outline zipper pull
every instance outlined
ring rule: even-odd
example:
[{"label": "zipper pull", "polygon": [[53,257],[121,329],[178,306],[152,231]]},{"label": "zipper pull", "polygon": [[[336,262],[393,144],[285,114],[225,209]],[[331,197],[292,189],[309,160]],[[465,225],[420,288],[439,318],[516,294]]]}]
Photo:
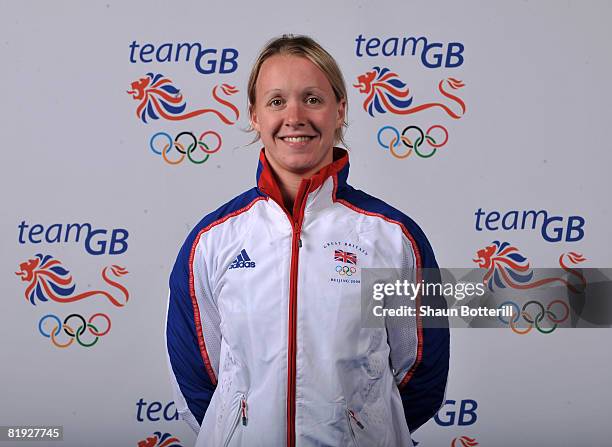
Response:
[{"label": "zipper pull", "polygon": [[349,409],[348,412],[350,417],[354,420],[356,424],[360,429],[364,429],[364,427],[362,423],[358,420],[353,411]]},{"label": "zipper pull", "polygon": [[301,248],[302,246],[302,242],[301,238],[299,238],[298,243],[298,247]]},{"label": "zipper pull", "polygon": [[247,414],[247,407],[246,400],[244,396],[242,396],[241,401],[241,408],[242,424],[243,426],[247,426],[248,421]]}]

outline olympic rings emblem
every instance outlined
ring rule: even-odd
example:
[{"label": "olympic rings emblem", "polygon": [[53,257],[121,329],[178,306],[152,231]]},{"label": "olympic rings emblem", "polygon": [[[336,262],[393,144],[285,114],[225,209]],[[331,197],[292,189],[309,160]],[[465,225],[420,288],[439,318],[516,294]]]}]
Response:
[{"label": "olympic rings emblem", "polygon": [[[62,323],[56,315],[52,314],[48,314],[42,317],[38,324],[38,329],[42,336],[49,338],[54,345],[59,348],[66,348],[76,341],[83,347],[92,347],[98,342],[99,338],[107,334],[111,328],[111,322],[109,317],[103,313],[97,313],[93,315],[86,321],[84,317],[75,313],[66,317]],[[103,331],[99,331],[97,326],[93,324],[94,320],[99,317],[106,321],[106,329]],[[86,329],[95,337],[93,341],[87,342],[82,339]],[[50,332],[45,332],[45,321],[52,320],[56,323]],[[68,337],[68,342],[61,343],[57,339],[61,332],[61,328]],[[79,325],[76,332],[73,327],[68,324],[71,319],[76,319]]]},{"label": "olympic rings emblem", "polygon": [[[504,306],[511,305],[517,311],[513,311],[513,317],[509,322],[501,316],[498,317],[503,324],[509,325],[512,331],[520,335],[524,335],[531,331],[534,326],[540,332],[544,334],[548,334],[553,332],[557,328],[558,324],[565,322],[569,316],[569,306],[563,300],[557,300],[551,301],[545,309],[543,304],[535,300],[530,300],[523,305],[521,309],[515,301],[505,301],[497,307],[501,309]],[[528,324],[525,329],[519,329],[516,324],[521,316]],[[540,325],[546,316],[552,324],[551,328],[544,328]],[[532,306],[536,306],[538,312],[534,318],[528,310]],[[555,309],[559,314],[555,313],[552,309],[554,305],[558,305]]]},{"label": "olympic rings emblem", "polygon": [[[167,132],[158,132],[153,135],[149,142],[150,149],[157,155],[161,155],[165,162],[171,165],[176,165],[181,163],[186,157],[194,164],[202,164],[208,160],[211,154],[218,152],[221,148],[222,142],[221,136],[216,132],[212,130],[204,131],[198,138],[191,132],[185,131],[180,133],[173,139]],[[204,140],[209,134],[217,139],[215,148],[212,150]],[[179,153],[178,158],[170,159],[169,152],[174,148]],[[194,156],[194,152],[198,147],[204,154],[202,159],[202,155]],[[164,144],[160,147],[160,138]],[[185,144],[188,143],[187,149]]]},{"label": "olympic rings emblem", "polygon": [[[377,140],[380,146],[385,149],[389,149],[392,155],[399,159],[404,159],[411,155],[413,150],[420,158],[430,158],[436,153],[438,149],[445,145],[448,141],[448,132],[446,128],[440,125],[433,125],[424,133],[420,127],[411,125],[404,128],[401,134],[394,126],[384,126],[380,128],[377,134]],[[382,133],[387,130],[392,132],[393,135],[390,141],[386,144],[381,139]],[[429,153],[423,153],[418,149],[426,142],[433,148]],[[405,153],[399,153],[395,150],[399,145],[401,141],[408,149]],[[434,130],[441,130],[441,137],[437,140],[431,135]]]},{"label": "olympic rings emblem", "polygon": [[355,272],[356,274],[356,268],[347,266],[337,265],[335,269],[336,273],[337,271],[340,276],[352,276]]}]

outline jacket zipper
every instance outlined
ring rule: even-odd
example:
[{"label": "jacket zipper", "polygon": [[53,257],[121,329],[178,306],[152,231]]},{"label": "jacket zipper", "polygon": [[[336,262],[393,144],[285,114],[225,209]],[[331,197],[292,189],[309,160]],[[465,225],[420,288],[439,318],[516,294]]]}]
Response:
[{"label": "jacket zipper", "polygon": [[248,423],[247,410],[248,410],[245,396],[243,395],[241,399],[240,408],[241,406],[241,411],[242,425],[247,427]]},{"label": "jacket zipper", "polygon": [[[303,180],[296,196],[294,204],[294,217],[288,216],[292,224],[292,245],[291,254],[290,277],[289,313],[288,368],[287,399],[287,447],[295,447],[295,404],[296,382],[296,362],[297,328],[296,324],[297,310],[297,287],[298,273],[299,251],[302,245],[300,237],[307,195],[311,182],[310,180]],[[295,216],[296,204],[298,213]]]},{"label": "jacket zipper", "polygon": [[242,419],[242,425],[246,426],[248,422],[247,415],[247,410],[246,397],[243,393],[240,396],[240,401],[238,409],[231,427],[229,432],[223,445],[227,447],[232,439],[241,419]]},{"label": "jacket zipper", "polygon": [[347,416],[348,423],[351,436],[353,442],[356,447],[358,446],[356,437],[351,420],[352,419],[359,428],[363,430],[365,428],[363,424],[358,420],[354,412],[351,410],[347,408],[346,412]]}]

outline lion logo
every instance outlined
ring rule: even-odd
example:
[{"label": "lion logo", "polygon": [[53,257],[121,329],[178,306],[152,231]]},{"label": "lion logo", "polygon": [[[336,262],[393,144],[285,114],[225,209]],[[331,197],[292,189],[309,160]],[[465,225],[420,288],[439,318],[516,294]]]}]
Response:
[{"label": "lion logo", "polygon": [[533,272],[526,257],[521,254],[517,248],[506,242],[493,241],[493,243],[477,251],[477,258],[472,260],[480,267],[487,270],[483,280],[491,291],[494,291],[494,287],[500,288],[529,289],[556,282],[566,285],[568,289],[575,293],[581,293],[586,286],[586,280],[581,273],[569,267],[566,262],[575,265],[587,260],[581,254],[574,252],[562,253],[559,258],[560,267],[581,282],[581,288],[560,277],[552,277],[533,281]]},{"label": "lion logo", "polygon": [[14,273],[23,281],[28,283],[25,293],[25,297],[32,305],[36,305],[36,299],[44,302],[49,300],[64,303],[78,301],[92,296],[101,295],[108,299],[112,304],[118,307],[123,307],[129,299],[129,292],[123,285],[109,278],[108,271],[112,272],[114,276],[118,278],[125,275],[129,272],[123,267],[116,265],[104,267],[101,273],[103,280],[122,294],[121,300],[105,290],[93,290],[73,295],[76,287],[69,271],[56,259],[49,255],[43,255],[39,253],[33,258],[19,264],[20,271]]},{"label": "lion logo", "polygon": [[230,118],[225,114],[212,108],[207,108],[185,112],[187,105],[180,90],[174,85],[170,79],[161,74],[147,73],[147,75],[131,83],[131,90],[126,91],[133,99],[139,101],[136,111],[136,116],[147,124],[147,118],[155,120],[162,118],[174,121],[187,119],[207,113],[211,113],[216,116],[225,124],[232,125],[239,119],[239,111],[236,106],[218,95],[218,88],[228,97],[238,92],[236,88],[228,84],[223,84],[212,89],[212,96],[218,103],[233,112],[234,117]]},{"label": "lion logo", "polygon": [[448,88],[456,90],[466,86],[462,81],[450,77],[439,82],[438,91],[445,97],[451,100],[458,110],[454,112],[448,105],[438,102],[434,102],[413,106],[413,99],[407,86],[396,73],[392,72],[387,68],[376,67],[371,70],[357,77],[357,83],[352,85],[366,96],[363,103],[364,110],[373,118],[375,112],[383,114],[388,112],[401,115],[407,115],[431,108],[440,108],[455,120],[460,118],[466,113],[466,105],[462,99],[448,91]]},{"label": "lion logo", "polygon": [[474,447],[480,444],[474,439],[476,438],[471,438],[467,436],[463,436],[455,438],[454,438],[451,443],[451,447]]},{"label": "lion logo", "polygon": [[144,440],[139,441],[137,447],[181,447],[179,438],[174,437],[169,433],[154,432],[152,436],[148,437]]}]

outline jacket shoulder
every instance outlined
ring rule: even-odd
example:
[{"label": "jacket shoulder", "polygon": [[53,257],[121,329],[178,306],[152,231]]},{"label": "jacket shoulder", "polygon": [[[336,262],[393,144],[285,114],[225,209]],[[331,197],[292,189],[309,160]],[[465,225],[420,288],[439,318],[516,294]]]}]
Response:
[{"label": "jacket shoulder", "polygon": [[267,198],[260,193],[258,189],[254,187],[235,197],[218,208],[205,216],[195,225],[186,238],[179,252],[173,271],[173,275],[178,267],[187,265],[193,248],[199,236],[211,228],[224,222],[234,216],[246,211],[255,203],[260,200],[264,200]]},{"label": "jacket shoulder", "polygon": [[201,219],[195,227],[191,231],[187,239],[195,239],[195,237],[203,231],[205,231],[213,226],[224,222],[228,219],[234,216],[246,211],[258,200],[266,199],[266,197],[259,192],[255,187],[235,197]]},{"label": "jacket shoulder", "polygon": [[379,217],[389,222],[397,224],[401,226],[404,233],[419,253],[421,260],[421,267],[426,268],[434,268],[438,266],[430,243],[420,226],[410,217],[401,211],[380,199],[360,190],[354,188],[347,184],[336,192],[336,200],[342,203],[357,212],[365,214]]}]

